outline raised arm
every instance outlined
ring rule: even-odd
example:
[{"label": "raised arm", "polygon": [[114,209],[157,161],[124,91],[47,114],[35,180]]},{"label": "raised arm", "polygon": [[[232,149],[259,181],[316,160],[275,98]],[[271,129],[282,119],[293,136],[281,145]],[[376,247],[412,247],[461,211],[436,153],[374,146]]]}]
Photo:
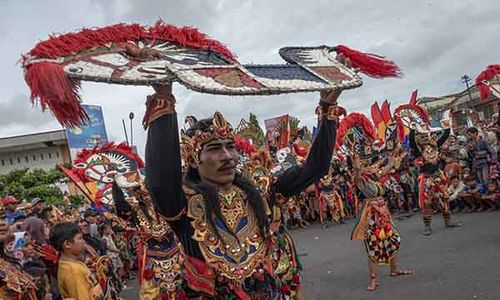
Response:
[{"label": "raised arm", "polygon": [[447,129],[444,129],[443,133],[440,137],[437,142],[437,146],[440,147],[445,143],[449,136],[451,131],[450,128],[445,128]]},{"label": "raised arm", "polygon": [[275,187],[275,191],[286,196],[296,195],[313,183],[316,182],[325,175],[329,170],[335,144],[337,124],[337,115],[339,108],[332,102],[320,101],[320,105],[318,109],[318,116],[319,120],[318,133],[312,144],[308,157],[303,165],[294,167],[289,169],[279,177]]},{"label": "raised arm", "polygon": [[177,120],[177,116],[175,112],[175,99],[171,93],[171,86],[164,86],[160,87],[155,87],[156,94],[148,97],[146,115],[143,122],[144,127],[149,127],[148,132],[146,148],[146,175],[147,187],[158,210],[164,217],[173,219],[180,215],[184,210],[186,206],[186,201],[182,191],[182,173],[179,134]]},{"label": "raised arm", "polygon": [[411,129],[409,135],[409,139],[410,147],[413,152],[413,156],[416,158],[420,157],[422,155],[419,148],[418,147],[415,140],[415,129]]}]

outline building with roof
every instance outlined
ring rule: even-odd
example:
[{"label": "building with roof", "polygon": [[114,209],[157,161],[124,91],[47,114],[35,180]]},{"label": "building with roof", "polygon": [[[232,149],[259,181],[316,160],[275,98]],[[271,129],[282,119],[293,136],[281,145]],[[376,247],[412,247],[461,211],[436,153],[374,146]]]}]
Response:
[{"label": "building with roof", "polygon": [[480,122],[490,123],[492,118],[495,113],[498,113],[498,104],[500,103],[500,99],[491,93],[487,99],[481,100],[479,96],[479,92],[474,84],[468,91],[467,89],[457,94],[454,100],[447,105],[446,109],[450,109],[453,115],[453,122],[455,127],[466,127],[468,124],[468,119],[474,121],[474,123]]},{"label": "building with roof", "polygon": [[453,127],[458,129],[468,126],[468,122],[476,123],[479,121],[489,123],[494,114],[498,112],[498,104],[500,103],[500,99],[493,95],[493,92],[486,100],[481,100],[477,89],[474,84],[473,86],[458,93],[436,97],[423,97],[418,99],[417,103],[426,109],[433,120],[440,120],[444,112],[450,110],[452,115]]},{"label": "building with roof", "polygon": [[38,168],[46,170],[53,169],[59,164],[71,162],[70,154],[66,132],[65,130],[57,130],[53,131],[1,138],[0,139],[0,174],[5,174],[17,169],[29,168],[33,169]]},{"label": "building with roof", "polygon": [[452,95],[448,95],[436,97],[422,97],[417,100],[417,104],[418,104],[423,107],[427,110],[430,111],[435,109],[439,109],[445,107],[455,100],[457,94],[450,94]]}]

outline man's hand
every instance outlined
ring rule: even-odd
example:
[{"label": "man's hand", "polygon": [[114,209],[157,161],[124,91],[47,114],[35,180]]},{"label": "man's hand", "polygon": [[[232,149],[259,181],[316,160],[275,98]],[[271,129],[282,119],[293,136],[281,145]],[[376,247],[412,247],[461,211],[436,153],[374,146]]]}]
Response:
[{"label": "man's hand", "polygon": [[171,95],[172,93],[172,84],[170,83],[167,83],[163,84],[153,85],[153,88],[158,96],[163,97],[167,97]]},{"label": "man's hand", "polygon": [[450,128],[450,124],[449,120],[441,120],[440,122],[441,124],[443,129],[446,129]]}]

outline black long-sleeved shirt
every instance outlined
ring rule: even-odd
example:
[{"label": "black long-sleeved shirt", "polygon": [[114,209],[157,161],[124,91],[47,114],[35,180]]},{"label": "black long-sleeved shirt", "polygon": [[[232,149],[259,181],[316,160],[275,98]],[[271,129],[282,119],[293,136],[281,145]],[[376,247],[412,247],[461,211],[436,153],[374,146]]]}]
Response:
[{"label": "black long-sleeved shirt", "polygon": [[[160,214],[167,218],[172,228],[177,235],[187,254],[203,260],[202,256],[196,241],[191,238],[194,232],[186,213],[188,200],[183,191],[181,160],[179,135],[176,114],[168,114],[157,119],[149,126],[146,150],[146,175],[147,185],[153,200]],[[329,120],[320,121],[318,134],[313,142],[308,158],[302,166],[297,166],[289,169],[280,176],[277,181],[270,189],[274,192],[289,196],[298,194],[307,187],[321,178],[328,172],[335,143],[336,129],[336,122]]]},{"label": "black long-sleeved shirt", "polygon": [[[435,164],[424,161],[424,164],[420,168],[420,173],[425,174],[429,174],[427,175],[433,174],[441,168],[439,163]],[[410,146],[413,152],[414,158],[418,158],[422,156],[420,149],[415,139],[415,130],[412,129],[409,136]],[[444,131],[438,140],[436,146],[438,151],[441,146],[445,143],[448,138],[450,134],[450,128],[444,130]]]}]

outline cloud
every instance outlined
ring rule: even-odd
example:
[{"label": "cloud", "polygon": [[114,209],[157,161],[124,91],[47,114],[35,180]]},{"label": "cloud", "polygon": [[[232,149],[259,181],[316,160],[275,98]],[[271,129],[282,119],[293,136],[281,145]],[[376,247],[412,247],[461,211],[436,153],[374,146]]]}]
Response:
[{"label": "cloud", "polygon": [[52,130],[62,128],[55,120],[50,111],[43,112],[33,106],[29,101],[29,96],[22,94],[14,96],[9,102],[0,102],[0,136],[7,136],[24,133],[28,131]]}]

